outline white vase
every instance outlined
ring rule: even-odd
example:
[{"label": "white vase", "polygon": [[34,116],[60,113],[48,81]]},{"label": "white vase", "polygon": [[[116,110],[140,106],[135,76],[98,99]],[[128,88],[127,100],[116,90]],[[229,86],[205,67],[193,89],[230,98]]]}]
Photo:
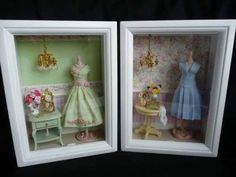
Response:
[{"label": "white vase", "polygon": [[32,103],[29,105],[28,106],[30,110],[31,114],[35,116],[39,114],[39,107],[34,108]]},{"label": "white vase", "polygon": [[153,94],[152,96],[152,100],[155,101],[160,101],[159,98],[160,100],[159,94]]}]

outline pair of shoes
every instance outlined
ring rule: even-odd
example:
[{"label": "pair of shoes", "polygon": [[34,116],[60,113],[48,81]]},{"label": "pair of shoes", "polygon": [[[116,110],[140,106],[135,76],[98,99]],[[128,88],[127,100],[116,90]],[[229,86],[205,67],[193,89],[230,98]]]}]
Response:
[{"label": "pair of shoes", "polygon": [[87,135],[83,132],[79,132],[75,134],[75,138],[79,141],[85,141],[87,139]]},{"label": "pair of shoes", "polygon": [[192,133],[191,132],[186,130],[182,130],[178,128],[174,128],[173,130],[172,128],[172,135],[176,138],[182,140],[188,140],[192,139]]},{"label": "pair of shoes", "polygon": [[91,132],[90,131],[87,135],[85,132],[79,132],[75,134],[75,138],[79,141],[87,141],[96,139],[96,136]]}]

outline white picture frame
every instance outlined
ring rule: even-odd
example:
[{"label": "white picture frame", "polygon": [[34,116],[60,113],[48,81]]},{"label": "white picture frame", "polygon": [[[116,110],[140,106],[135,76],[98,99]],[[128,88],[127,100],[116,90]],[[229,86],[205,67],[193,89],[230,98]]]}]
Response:
[{"label": "white picture frame", "polygon": [[[9,116],[17,164],[19,167],[45,163],[62,160],[113,152],[117,151],[117,68],[117,26],[116,22],[102,22],[80,21],[38,21],[16,20],[0,20],[0,49],[1,67]],[[103,42],[102,51],[104,60],[103,62],[104,84],[105,128],[105,140],[88,143],[64,146],[57,148],[52,148],[34,151],[30,151],[27,135],[24,107],[22,97],[19,75],[19,70],[17,62],[17,56],[15,42],[15,37],[20,35],[26,36],[33,35],[81,35],[97,35],[101,36]]]},{"label": "white picture frame", "polygon": [[[121,81],[120,79],[121,87],[120,105],[121,107],[121,147],[123,151],[143,152],[147,153],[170,154],[179,155],[202,156],[216,157],[218,152],[224,108],[226,96],[232,53],[234,40],[236,20],[178,20],[176,21],[122,21],[120,24],[120,31],[121,35],[120,42],[120,54],[121,58],[120,65]],[[134,66],[133,62],[135,53],[134,40],[135,35],[149,35],[154,35],[175,36],[182,35],[211,35],[216,36],[211,39],[211,47],[209,57],[211,57],[215,63],[210,86],[211,90],[209,93],[210,97],[208,115],[206,126],[205,138],[204,142],[195,142],[175,141],[169,140],[165,141],[148,139],[137,139],[133,138],[134,124],[133,120],[134,118],[134,106],[133,96],[134,72],[133,70]],[[142,45],[139,42],[138,45]]]}]

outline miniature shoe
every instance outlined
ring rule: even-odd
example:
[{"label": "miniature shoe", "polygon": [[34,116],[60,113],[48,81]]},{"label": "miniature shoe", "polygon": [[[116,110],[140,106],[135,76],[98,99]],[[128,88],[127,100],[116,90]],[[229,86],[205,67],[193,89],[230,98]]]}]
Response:
[{"label": "miniature shoe", "polygon": [[173,128],[175,129],[172,129],[172,135],[177,139],[183,140],[187,140],[192,139],[192,133],[186,130],[181,130],[177,128]]},{"label": "miniature shoe", "polygon": [[94,140],[98,137],[92,132],[90,132],[89,135],[89,139]]},{"label": "miniature shoe", "polygon": [[79,141],[86,141],[88,139],[88,135],[87,137],[86,134],[83,132],[79,132],[75,134],[75,138]]}]

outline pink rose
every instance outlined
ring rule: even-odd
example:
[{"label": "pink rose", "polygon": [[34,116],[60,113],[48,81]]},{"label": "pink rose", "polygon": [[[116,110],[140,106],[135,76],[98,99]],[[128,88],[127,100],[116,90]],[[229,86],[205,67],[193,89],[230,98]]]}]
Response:
[{"label": "pink rose", "polygon": [[28,105],[32,103],[33,101],[32,97],[29,95],[27,95],[25,99],[25,103]]},{"label": "pink rose", "polygon": [[31,98],[35,98],[35,93],[33,92],[31,92],[30,95]]},{"label": "pink rose", "polygon": [[34,101],[36,104],[40,104],[41,100],[41,97],[39,96],[35,96]]},{"label": "pink rose", "polygon": [[30,93],[25,96],[25,102],[28,106],[32,104],[33,104],[33,106],[39,105],[41,101],[41,92],[38,90],[31,90]]},{"label": "pink rose", "polygon": [[41,96],[41,94],[39,90],[35,90],[34,93],[36,96]]}]

